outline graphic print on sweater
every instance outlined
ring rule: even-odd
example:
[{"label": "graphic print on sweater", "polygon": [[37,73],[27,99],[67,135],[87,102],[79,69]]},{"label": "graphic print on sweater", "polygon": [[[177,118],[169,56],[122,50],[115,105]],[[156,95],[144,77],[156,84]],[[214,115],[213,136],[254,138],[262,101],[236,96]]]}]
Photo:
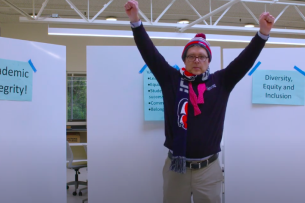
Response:
[{"label": "graphic print on sweater", "polygon": [[188,100],[185,98],[184,98],[179,101],[177,115],[178,113],[178,126],[181,127],[186,130],[187,128],[187,122],[188,106]]}]

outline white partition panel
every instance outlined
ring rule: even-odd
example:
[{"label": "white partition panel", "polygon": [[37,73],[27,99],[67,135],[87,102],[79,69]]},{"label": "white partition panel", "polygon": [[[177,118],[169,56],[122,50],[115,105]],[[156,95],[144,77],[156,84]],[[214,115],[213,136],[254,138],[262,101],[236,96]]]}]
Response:
[{"label": "white partition panel", "polygon": [[31,59],[32,63],[38,72],[33,73],[32,101],[18,101],[0,100],[0,110],[1,114],[0,119],[1,126],[0,135],[0,161],[1,167],[0,178],[1,182],[0,187],[0,202],[11,203],[39,203],[61,203],[66,202],[66,145],[65,141],[66,123],[66,48],[63,46],[5,38],[0,38],[1,49],[0,50],[0,59],[14,60],[26,62]]},{"label": "white partition panel", "polygon": [[[162,202],[162,189],[163,185],[162,170],[168,150],[163,145],[165,138],[163,121],[144,121],[143,92],[143,76],[138,73],[145,63],[139,53],[138,49],[133,46],[89,46],[87,49],[87,67],[88,95],[87,99],[88,111],[87,119],[88,131],[88,165],[89,199],[90,203],[96,203],[105,202],[109,203],[128,202],[140,202],[151,203]],[[162,47],[157,47],[160,52],[171,65],[177,65],[181,68],[183,64],[181,57],[183,47]],[[212,47],[213,59],[211,65],[211,72],[220,69],[221,62],[220,47]]]}]

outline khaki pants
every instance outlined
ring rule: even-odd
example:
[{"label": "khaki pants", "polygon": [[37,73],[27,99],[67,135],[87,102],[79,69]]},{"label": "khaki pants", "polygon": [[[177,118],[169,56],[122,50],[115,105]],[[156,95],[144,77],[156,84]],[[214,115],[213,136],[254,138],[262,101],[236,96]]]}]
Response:
[{"label": "khaki pants", "polygon": [[167,157],[163,170],[163,203],[191,203],[191,194],[193,194],[193,199],[194,203],[221,203],[221,185],[224,178],[222,172],[218,159],[213,162],[207,167],[200,169],[191,169],[187,168],[186,174],[182,174],[174,172],[169,169],[170,168],[171,160]]}]

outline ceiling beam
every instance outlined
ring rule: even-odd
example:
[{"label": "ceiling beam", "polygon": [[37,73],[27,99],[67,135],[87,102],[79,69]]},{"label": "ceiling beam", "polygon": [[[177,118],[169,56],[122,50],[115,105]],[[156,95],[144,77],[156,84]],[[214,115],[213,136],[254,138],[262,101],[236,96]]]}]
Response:
[{"label": "ceiling beam", "polygon": [[[211,1],[212,0],[209,0],[209,4],[210,12],[212,12]],[[212,16],[210,16],[210,25],[212,25]]]},{"label": "ceiling beam", "polygon": [[172,0],[172,1],[164,10],[155,21],[156,24],[161,18],[173,4],[176,0]]},{"label": "ceiling beam", "polygon": [[[305,18],[297,6],[305,6],[305,4],[297,3],[291,3],[275,1],[266,1],[244,0],[234,0],[228,1],[223,5],[207,14],[202,17],[200,14],[190,2],[189,0],[185,0],[187,3],[200,18],[187,25],[186,24],[170,23],[159,23],[159,21],[163,16],[166,13],[176,0],[172,0],[171,2],[163,11],[153,23],[152,3],[152,0],[151,1],[151,14],[150,19],[139,9],[139,14],[147,21],[142,23],[147,27],[160,28],[168,28],[179,29],[180,33],[188,29],[201,29],[212,30],[225,31],[248,32],[253,32],[258,28],[253,28],[254,30],[248,29],[242,26],[221,26],[217,25],[220,21],[233,5],[241,1],[244,7],[245,7],[255,20],[258,24],[258,20],[248,6],[252,5],[255,3],[274,4],[281,4],[286,6],[277,17],[275,20],[275,22],[280,18],[290,5],[294,5],[295,8],[305,22]],[[1,0],[8,5],[13,8],[24,16],[19,18],[20,22],[48,23],[77,24],[101,25],[114,26],[130,26],[130,21],[117,21],[95,20],[114,0],[109,0],[97,14],[90,20],[89,17],[89,12],[86,18],[83,13],[75,7],[71,0],[65,0],[71,7],[73,9],[79,14],[82,19],[60,18],[40,18],[41,14],[45,8],[49,0],[45,0],[36,18],[34,19],[27,13],[21,9],[9,2],[11,0]],[[299,34],[304,35],[304,30],[286,29],[272,29],[272,33],[285,34]],[[213,25],[209,25],[205,20],[216,14],[222,12],[223,12]],[[247,5],[243,2],[250,2]],[[34,0],[33,1],[33,7],[34,5]],[[202,24],[203,21],[205,25]],[[88,7],[89,10],[89,4]]]},{"label": "ceiling beam", "polygon": [[218,23],[222,18],[229,10],[231,7],[231,6],[227,8],[217,20],[214,24],[213,26],[216,26]]},{"label": "ceiling beam", "polygon": [[32,7],[33,11],[32,9],[32,15],[34,19],[36,18],[35,13],[35,0],[32,0]]},{"label": "ceiling beam", "polygon": [[87,0],[87,16],[89,22],[90,20],[90,0]]},{"label": "ceiling beam", "polygon": [[153,22],[153,7],[152,0],[150,0],[151,2],[151,22]]},{"label": "ceiling beam", "polygon": [[43,4],[42,5],[41,9],[40,9],[38,14],[37,15],[36,19],[38,19],[41,15],[45,7],[46,7],[49,0],[45,0]]},{"label": "ceiling beam", "polygon": [[113,1],[114,0],[110,0],[107,4],[105,4],[101,10],[91,19],[91,22],[95,21],[96,18],[110,5]]},{"label": "ceiling beam", "polygon": [[16,11],[20,13],[20,14],[24,16],[29,20],[34,20],[30,15],[23,10],[18,7],[9,1],[7,0],[1,0]]},{"label": "ceiling beam", "polygon": [[274,22],[275,24],[277,21],[282,15],[290,5],[287,5],[276,18]]},{"label": "ceiling beam", "polygon": [[188,29],[201,21],[206,19],[220,12],[237,3],[241,1],[242,0],[233,0],[229,2],[218,8],[214,10],[208,14],[187,25],[180,29],[179,31],[182,32]]},{"label": "ceiling beam", "polygon": [[[55,24],[81,24],[94,25],[117,26],[124,26],[128,29],[130,29],[130,22],[128,21],[114,21],[100,20],[96,20],[93,22],[88,23],[88,22],[82,19],[70,19],[56,18],[52,18],[38,19],[34,21],[33,20],[31,21],[24,17],[19,17],[20,22],[42,23]],[[235,26],[222,26],[206,25],[202,25],[198,24],[188,28],[190,29],[194,29],[198,30],[200,29],[212,31],[235,32],[255,33],[258,32],[259,28],[258,27],[252,28],[241,27]],[[184,24],[174,23],[155,23],[151,24],[146,22],[142,22],[145,27],[158,28],[171,28],[176,29],[183,28]],[[285,29],[281,29],[273,28],[270,33],[279,34],[288,34],[301,35],[305,35],[305,30]]]},{"label": "ceiling beam", "polygon": [[140,10],[138,10],[140,15],[147,21],[145,22],[151,23],[151,22],[143,12],[139,9]]},{"label": "ceiling beam", "polygon": [[255,15],[253,13],[249,8],[248,6],[247,8],[247,6],[243,1],[242,4],[250,14],[256,22],[258,25],[259,23],[259,22]]},{"label": "ceiling beam", "polygon": [[296,10],[303,19],[305,22],[305,17],[304,16],[297,6],[294,6]]},{"label": "ceiling beam", "polygon": [[71,8],[75,10],[75,11],[80,17],[88,22],[90,21],[85,17],[81,11],[79,11],[79,9],[70,1],[72,0],[66,0],[66,1],[71,7]]},{"label": "ceiling beam", "polygon": [[[194,7],[188,0],[185,0],[188,4],[194,11],[199,17],[203,17],[201,15]],[[207,26],[208,24],[204,19],[203,21]]]},{"label": "ceiling beam", "polygon": [[[285,5],[290,5],[295,6],[293,5],[300,6],[305,6],[305,3],[299,3],[291,2],[291,3],[274,0],[272,1],[267,1],[251,0],[240,0],[243,2],[259,3],[261,3],[267,5],[265,4],[270,4]],[[226,0],[224,1],[228,1],[230,0]]]}]

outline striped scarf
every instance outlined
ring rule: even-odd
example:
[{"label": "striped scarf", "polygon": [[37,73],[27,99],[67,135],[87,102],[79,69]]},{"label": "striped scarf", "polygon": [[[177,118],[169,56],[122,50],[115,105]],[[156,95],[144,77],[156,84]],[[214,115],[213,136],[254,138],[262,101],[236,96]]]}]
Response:
[{"label": "striped scarf", "polygon": [[[200,75],[194,75],[190,73],[184,68],[180,69],[181,77],[181,82],[188,82],[188,91],[183,90],[179,86],[176,101],[177,125],[174,124],[174,129],[173,152],[172,160],[170,170],[180,173],[186,173],[186,152],[187,130],[187,123],[189,99],[194,108],[194,115],[196,116],[201,114],[200,108],[199,108],[198,104],[204,104],[204,98],[203,96],[206,89],[205,81],[209,78],[209,67],[206,72]],[[192,82],[198,83],[198,98],[194,91],[192,86]]]}]

